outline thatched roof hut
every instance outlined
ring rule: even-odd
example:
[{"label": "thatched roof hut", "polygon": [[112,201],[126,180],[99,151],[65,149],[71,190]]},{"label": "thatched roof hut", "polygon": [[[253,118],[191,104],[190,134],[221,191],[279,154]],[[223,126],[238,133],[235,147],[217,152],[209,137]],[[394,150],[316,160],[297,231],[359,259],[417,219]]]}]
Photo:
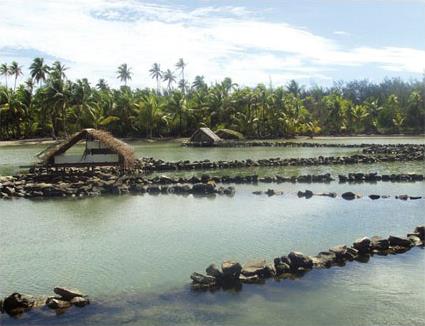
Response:
[{"label": "thatched roof hut", "polygon": [[210,128],[204,127],[203,127],[194,132],[190,138],[190,142],[197,143],[213,144],[214,143],[220,142],[223,140],[213,132]]},{"label": "thatched roof hut", "polygon": [[[136,162],[133,149],[127,144],[113,137],[110,133],[95,129],[85,129],[75,134],[63,142],[49,150],[41,156],[41,160],[48,166],[80,167],[83,166],[111,166],[115,165],[120,166],[125,169],[129,169],[133,168]],[[74,155],[66,154],[66,151],[81,141],[85,141],[85,148],[82,155]]]}]

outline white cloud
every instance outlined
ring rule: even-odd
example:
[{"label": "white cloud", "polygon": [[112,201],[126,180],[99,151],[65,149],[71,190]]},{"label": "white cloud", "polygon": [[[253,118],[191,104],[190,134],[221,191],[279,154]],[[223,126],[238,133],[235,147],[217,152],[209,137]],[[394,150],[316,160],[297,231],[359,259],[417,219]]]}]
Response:
[{"label": "white cloud", "polygon": [[337,66],[357,66],[373,64],[385,70],[421,73],[425,68],[425,51],[397,47],[377,48],[360,47],[348,50],[342,48],[333,40],[316,35],[309,31],[286,24],[262,21],[256,14],[243,7],[221,6],[206,6],[188,12],[181,7],[173,7],[131,0],[118,1],[114,0],[40,0],[36,1],[14,0],[1,0],[0,5],[0,56],[2,47],[28,49],[34,49],[68,61],[70,68],[68,75],[72,78],[88,77],[92,82],[102,77],[116,85],[115,72],[117,65],[127,62],[134,70],[133,86],[154,86],[155,82],[149,77],[148,71],[153,62],[160,62],[163,69],[173,68],[178,58],[182,57],[188,62],[187,77],[191,79],[196,74],[204,74],[209,82],[229,76],[242,84],[251,85],[261,82],[267,83],[270,76],[274,82],[283,83],[290,79],[328,79],[327,73]]}]

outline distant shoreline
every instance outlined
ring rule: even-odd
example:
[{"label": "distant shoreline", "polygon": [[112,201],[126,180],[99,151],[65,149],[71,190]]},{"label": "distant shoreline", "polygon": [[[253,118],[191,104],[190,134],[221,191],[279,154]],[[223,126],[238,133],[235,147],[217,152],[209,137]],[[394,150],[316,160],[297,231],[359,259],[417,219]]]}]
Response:
[{"label": "distant shoreline", "polygon": [[[292,139],[299,140],[321,140],[338,139],[373,138],[377,137],[384,138],[394,138],[423,137],[425,140],[425,134],[358,134],[356,135],[338,135],[334,136],[328,135],[318,136],[311,138],[307,136],[297,136]],[[27,145],[48,145],[53,144],[57,142],[61,142],[64,138],[59,138],[55,140],[51,138],[29,138],[31,139],[11,140],[0,141],[0,147],[12,146]],[[190,138],[175,138],[171,137],[161,138],[139,138],[133,137],[131,138],[121,138],[122,140],[130,143],[136,141],[150,143],[172,142],[177,143],[182,143]],[[274,138],[272,139],[248,139],[245,141],[274,141],[278,140],[287,141],[292,140],[287,138]]]}]

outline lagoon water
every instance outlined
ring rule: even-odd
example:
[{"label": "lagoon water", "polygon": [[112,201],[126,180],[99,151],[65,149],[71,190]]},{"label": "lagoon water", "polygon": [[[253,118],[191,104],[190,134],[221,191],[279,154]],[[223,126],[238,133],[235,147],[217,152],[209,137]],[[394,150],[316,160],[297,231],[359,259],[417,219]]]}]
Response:
[{"label": "lagoon water", "polygon": [[[372,193],[392,195],[404,194],[425,196],[425,183],[340,184],[333,182],[329,184],[278,184],[236,185],[235,197],[196,198],[173,195],[128,195],[78,199],[20,200],[0,201],[0,297],[16,291],[40,295],[49,294],[54,286],[61,285],[79,288],[90,295],[94,303],[83,310],[72,309],[59,316],[47,310],[36,310],[16,320],[0,315],[0,324],[8,325],[278,325],[425,325],[425,249],[415,248],[405,254],[385,257],[373,256],[368,263],[352,262],[343,267],[311,271],[298,280],[268,281],[263,285],[244,285],[241,291],[195,292],[190,291],[190,274],[194,271],[202,272],[211,262],[219,263],[225,259],[247,260],[257,258],[271,259],[295,250],[312,255],[338,244],[351,244],[357,237],[379,235],[404,235],[417,225],[425,223],[425,200],[400,201],[392,197],[373,201],[365,197],[350,202],[340,198],[314,197],[308,200],[296,197],[297,190],[311,189],[315,192],[333,191],[339,193],[350,191],[367,195]],[[169,160],[186,159],[230,159],[340,155],[358,150],[339,148],[275,148],[207,149],[180,148],[177,144],[135,144],[137,154]],[[308,167],[250,170],[214,171],[221,174],[252,173],[289,175],[303,173],[339,173],[376,171],[382,173],[425,172],[423,161],[369,165]],[[24,165],[39,147],[0,147],[0,174],[13,170],[13,164]],[[254,196],[251,191],[268,189],[284,191],[283,196]],[[373,139],[377,142],[394,142],[394,139]],[[418,142],[417,138],[407,139],[403,142]]]}]

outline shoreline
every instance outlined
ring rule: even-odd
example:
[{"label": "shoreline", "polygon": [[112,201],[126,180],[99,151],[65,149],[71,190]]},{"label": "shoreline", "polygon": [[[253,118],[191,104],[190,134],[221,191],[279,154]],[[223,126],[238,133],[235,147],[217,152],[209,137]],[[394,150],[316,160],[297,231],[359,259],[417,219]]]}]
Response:
[{"label": "shoreline", "polygon": [[[425,134],[357,134],[355,135],[322,135],[311,138],[307,136],[296,136],[293,138],[284,138],[262,139],[247,139],[242,142],[261,141],[282,141],[305,140],[313,141],[316,140],[327,140],[334,139],[338,140],[351,139],[361,139],[384,138],[395,139],[412,138],[425,138]],[[0,140],[0,147],[27,145],[49,145],[58,142],[62,142],[65,138],[59,138],[55,140],[49,137],[47,138],[36,138],[8,140]],[[173,143],[182,143],[188,140],[190,137],[175,137],[157,138],[131,137],[129,138],[118,138],[126,142],[160,143],[168,142]]]}]

